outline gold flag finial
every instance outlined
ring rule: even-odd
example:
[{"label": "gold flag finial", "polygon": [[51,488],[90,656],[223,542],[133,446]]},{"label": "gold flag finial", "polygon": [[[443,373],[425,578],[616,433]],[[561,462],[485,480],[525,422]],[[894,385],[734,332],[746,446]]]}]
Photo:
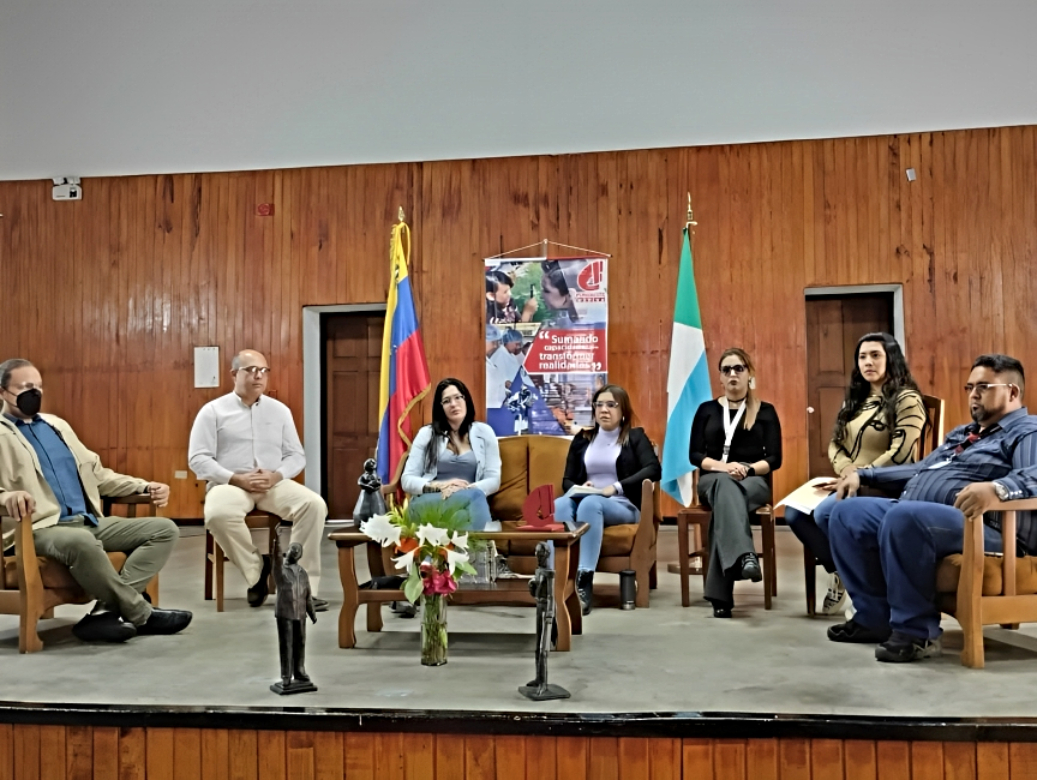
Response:
[{"label": "gold flag finial", "polygon": [[693,227],[697,226],[697,222],[694,219],[690,191],[687,196],[688,197],[687,220],[687,227]]},{"label": "gold flag finial", "polygon": [[404,210],[402,206],[400,206],[398,212],[398,219],[401,223],[405,221],[405,214]]}]

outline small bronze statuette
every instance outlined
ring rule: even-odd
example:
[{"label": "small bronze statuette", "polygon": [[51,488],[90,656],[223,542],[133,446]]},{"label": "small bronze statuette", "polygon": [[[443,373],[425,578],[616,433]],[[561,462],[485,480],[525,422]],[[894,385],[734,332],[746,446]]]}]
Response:
[{"label": "small bronze statuette", "polygon": [[[274,565],[273,570],[277,591],[275,609],[280,657],[281,680],[269,687],[280,696],[318,690],[305,670],[305,620],[307,616],[315,623],[316,618],[307,571],[298,563],[304,549],[300,543],[292,543],[285,554],[282,565]],[[280,545],[275,544],[275,556],[279,555]]]},{"label": "small bronze statuette", "polygon": [[555,572],[549,565],[549,550],[547,542],[541,542],[537,545],[536,553],[538,565],[533,579],[529,583],[530,594],[537,600],[537,628],[536,679],[518,689],[521,694],[534,701],[568,698],[572,695],[561,686],[548,683],[548,657],[550,650],[552,631],[555,621],[555,611],[554,588]]}]

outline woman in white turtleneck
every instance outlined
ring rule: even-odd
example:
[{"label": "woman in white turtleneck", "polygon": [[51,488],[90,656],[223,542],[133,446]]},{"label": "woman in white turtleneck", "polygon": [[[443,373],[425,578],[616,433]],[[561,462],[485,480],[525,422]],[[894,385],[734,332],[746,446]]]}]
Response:
[{"label": "woman in white turtleneck", "polygon": [[[643,479],[657,481],[661,475],[660,464],[652,446],[643,429],[632,427],[633,412],[627,393],[618,385],[605,385],[594,394],[592,402],[595,426],[574,436],[568,455],[563,482],[566,494],[555,501],[555,520],[572,525],[573,520],[590,526],[581,539],[576,586],[584,614],[591,611],[593,576],[600,555],[604,526],[637,523],[640,517],[641,487]],[[573,487],[593,487],[598,493],[573,492]]]}]

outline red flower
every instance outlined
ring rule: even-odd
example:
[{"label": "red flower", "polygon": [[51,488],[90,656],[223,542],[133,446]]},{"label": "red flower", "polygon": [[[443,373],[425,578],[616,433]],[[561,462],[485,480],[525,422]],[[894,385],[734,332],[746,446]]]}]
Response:
[{"label": "red flower", "polygon": [[428,564],[422,565],[423,595],[448,595],[457,590],[457,583],[448,571],[443,570],[439,570]]}]

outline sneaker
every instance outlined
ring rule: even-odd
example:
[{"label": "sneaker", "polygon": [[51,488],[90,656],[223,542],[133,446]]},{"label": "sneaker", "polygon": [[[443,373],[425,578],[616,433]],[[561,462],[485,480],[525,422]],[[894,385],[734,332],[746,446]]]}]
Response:
[{"label": "sneaker", "polygon": [[827,592],[823,602],[822,613],[829,616],[836,615],[843,611],[847,596],[846,590],[838,573],[834,572],[831,576]]},{"label": "sneaker", "polygon": [[939,657],[942,653],[942,644],[939,638],[932,640],[914,637],[895,630],[888,640],[880,644],[875,651],[876,659],[881,662],[902,663],[933,657]]},{"label": "sneaker", "polygon": [[760,582],[763,577],[759,561],[755,553],[747,553],[742,556],[741,565],[741,575],[742,579],[754,582]]},{"label": "sneaker", "polygon": [[827,635],[830,641],[848,643],[878,644],[887,641],[891,635],[890,629],[875,629],[867,627],[851,619],[845,623],[834,625],[828,628]]},{"label": "sneaker", "polygon": [[269,593],[269,581],[272,568],[271,555],[265,554],[262,557],[262,566],[260,575],[258,581],[247,590],[247,598],[248,604],[252,607],[259,607],[263,605]]}]

